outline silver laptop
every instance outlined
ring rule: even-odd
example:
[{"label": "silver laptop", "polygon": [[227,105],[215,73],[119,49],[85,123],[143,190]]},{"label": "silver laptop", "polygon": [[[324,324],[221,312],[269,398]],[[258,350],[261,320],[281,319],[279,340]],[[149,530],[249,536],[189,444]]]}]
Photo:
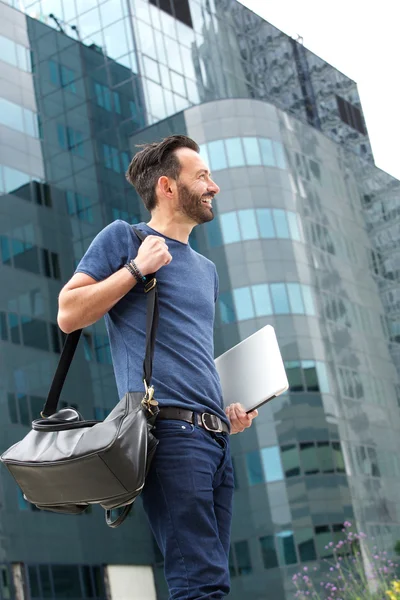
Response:
[{"label": "silver laptop", "polygon": [[274,329],[271,325],[267,325],[217,358],[215,362],[221,381],[223,396],[224,407],[234,403],[240,403],[248,413],[253,410],[286,391],[289,385],[279,347]]}]

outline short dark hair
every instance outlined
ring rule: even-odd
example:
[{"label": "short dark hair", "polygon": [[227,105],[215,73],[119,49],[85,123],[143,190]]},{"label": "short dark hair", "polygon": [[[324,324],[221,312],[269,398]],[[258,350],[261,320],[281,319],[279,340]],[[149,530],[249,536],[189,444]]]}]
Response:
[{"label": "short dark hair", "polygon": [[159,142],[150,143],[136,146],[142,148],[133,158],[126,173],[127,180],[133,185],[143,201],[146,208],[151,212],[157,206],[156,189],[156,184],[161,176],[166,176],[174,179],[178,179],[181,169],[181,165],[179,160],[176,155],[175,151],[180,148],[189,148],[197,152],[201,151],[198,144],[190,138],[184,135],[172,135]]}]

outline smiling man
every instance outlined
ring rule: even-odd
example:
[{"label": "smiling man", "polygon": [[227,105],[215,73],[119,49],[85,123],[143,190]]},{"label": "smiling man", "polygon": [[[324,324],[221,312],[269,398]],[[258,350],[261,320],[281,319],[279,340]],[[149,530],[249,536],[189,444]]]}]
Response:
[{"label": "smiling man", "polygon": [[250,426],[257,412],[246,414],[239,404],[232,405],[224,412],[219,378],[214,364],[213,339],[215,304],[218,294],[218,278],[214,264],[191,248],[188,241],[193,226],[213,220],[213,200],[219,189],[199,153],[199,146],[187,136],[177,135],[145,146],[134,156],[127,173],[127,179],[136,188],[151,216],[149,223],[135,226],[148,236],[141,246],[129,223],[117,220],[99,233],[80,262],[73,277],[60,293],[58,323],[65,333],[90,325],[105,315],[117,385],[120,399],[127,392],[143,389],[142,374],[145,341],[146,303],[142,280],[146,275],[157,272],[160,312],[152,379],[160,410],[153,433],[160,440],[141,497],[152,530],[165,559],[165,573],[172,600],[220,599],[228,594],[230,588],[228,563],[233,489],[233,475],[228,434],[237,433]]}]

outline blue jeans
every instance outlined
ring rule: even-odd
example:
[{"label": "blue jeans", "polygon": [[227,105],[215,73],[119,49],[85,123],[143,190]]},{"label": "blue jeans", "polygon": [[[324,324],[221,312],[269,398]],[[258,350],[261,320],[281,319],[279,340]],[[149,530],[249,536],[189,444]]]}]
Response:
[{"label": "blue jeans", "polygon": [[229,560],[230,533],[234,482],[228,434],[215,434],[180,420],[159,420],[153,432],[160,442],[150,468],[142,495],[143,503],[151,528],[164,557],[166,578],[171,600],[219,600],[228,594],[230,589]]}]

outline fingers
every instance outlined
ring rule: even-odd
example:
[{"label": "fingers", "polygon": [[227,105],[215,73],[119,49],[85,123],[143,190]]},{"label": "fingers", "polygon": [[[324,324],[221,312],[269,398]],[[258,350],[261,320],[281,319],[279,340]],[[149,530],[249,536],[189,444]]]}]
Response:
[{"label": "fingers", "polygon": [[248,414],[247,415],[244,409],[240,403],[236,403],[227,407],[225,411],[230,421],[231,425],[231,433],[236,433],[241,432],[245,429],[251,426],[253,419],[258,415],[258,411],[256,409]]}]

